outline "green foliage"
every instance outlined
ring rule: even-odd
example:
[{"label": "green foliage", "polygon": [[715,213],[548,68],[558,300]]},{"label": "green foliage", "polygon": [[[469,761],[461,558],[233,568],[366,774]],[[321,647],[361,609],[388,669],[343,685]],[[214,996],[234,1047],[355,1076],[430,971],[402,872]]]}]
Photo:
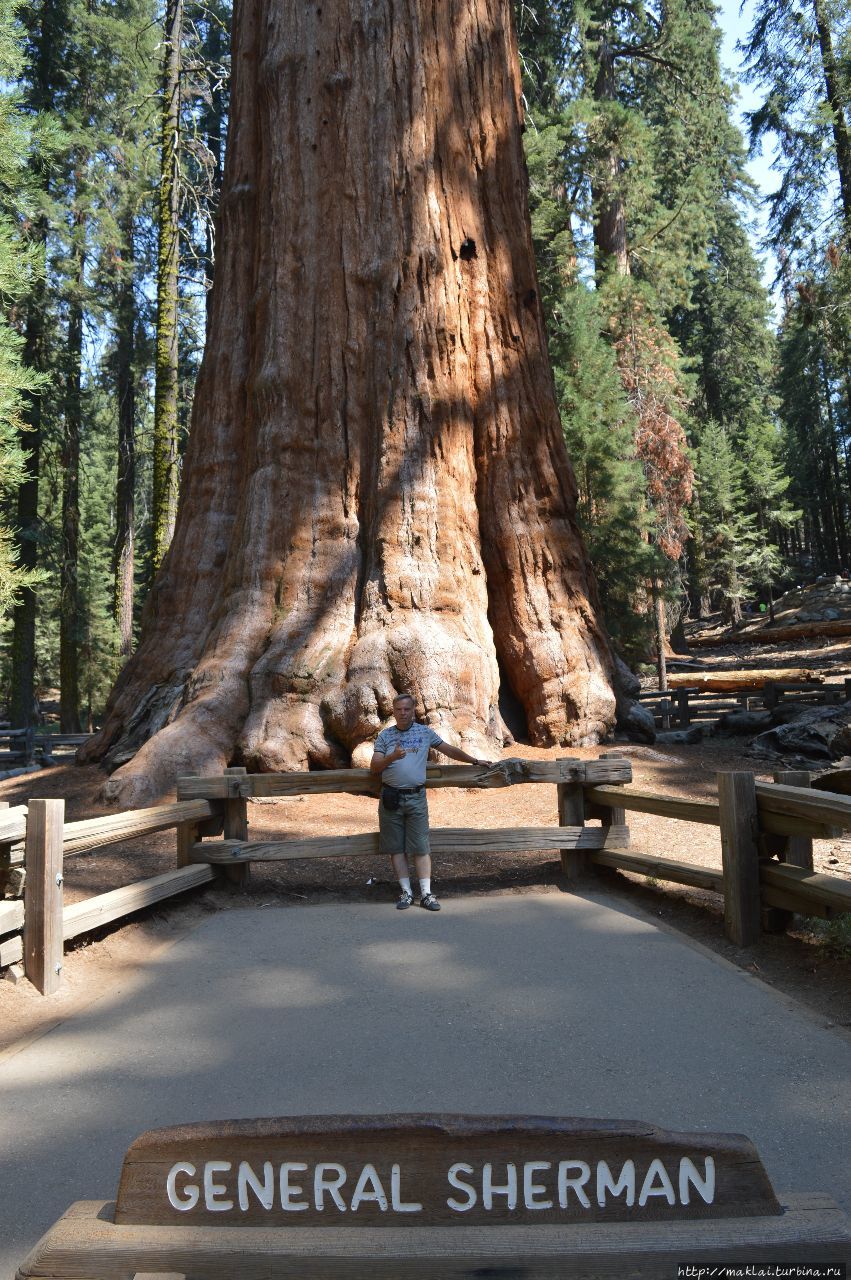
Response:
[{"label": "green foliage", "polygon": [[[787,259],[800,266],[807,261],[812,240],[833,235],[842,219],[842,142],[837,140],[836,126],[844,127],[849,100],[848,55],[851,21],[848,7],[833,0],[757,0],[752,26],[744,46],[747,79],[764,92],[763,102],[749,116],[751,148],[758,151],[767,138],[777,149],[772,166],[780,177],[780,184],[768,201],[770,238]],[[827,79],[832,55],[838,64],[832,92]]]},{"label": "green foliage", "polygon": [[[641,651],[650,628],[646,591],[648,579],[662,576],[675,586],[688,530],[685,514],[692,499],[692,464],[683,427],[690,419],[690,400],[712,397],[713,365],[682,361],[680,350],[709,261],[724,203],[740,179],[743,145],[729,119],[731,93],[720,76],[714,6],[698,0],[620,6],[608,0],[538,0],[521,5],[519,22],[524,84],[532,125],[526,133],[533,229],[554,370],[568,447],[577,472],[580,515],[606,602],[609,627],[633,655]],[[762,390],[752,368],[741,369],[742,392],[755,402]],[[769,331],[762,298],[762,346]]]},{"label": "green foliage", "polygon": [[768,301],[738,208],[726,195],[716,208],[715,227],[703,269],[697,273],[690,307],[677,310],[671,320],[693,377],[694,392],[690,408],[690,430],[699,499],[689,515],[693,542],[690,554],[692,587],[697,609],[719,603],[730,622],[739,620],[744,598],[767,591],[783,572],[782,535],[801,517],[786,498],[790,482],[784,468],[774,383],[775,342],[769,327]]},{"label": "green foliage", "polygon": [[828,954],[838,959],[846,960],[851,959],[851,913],[846,913],[827,921],[817,917],[810,918],[809,924],[811,932],[824,946]]},{"label": "green foliage", "polygon": [[[9,87],[23,69],[22,34],[17,19],[18,4],[13,0],[0,0],[0,87],[0,120],[0,502],[10,499],[23,480],[25,457],[22,439],[24,431],[23,408],[26,398],[40,393],[44,380],[24,363],[24,341],[14,324],[15,308],[44,267],[38,247],[28,240],[26,226],[31,209],[30,167],[41,141],[39,128],[23,115],[21,95]],[[12,530],[0,523],[0,621],[9,614],[22,588],[39,583],[41,575],[20,568]]]}]

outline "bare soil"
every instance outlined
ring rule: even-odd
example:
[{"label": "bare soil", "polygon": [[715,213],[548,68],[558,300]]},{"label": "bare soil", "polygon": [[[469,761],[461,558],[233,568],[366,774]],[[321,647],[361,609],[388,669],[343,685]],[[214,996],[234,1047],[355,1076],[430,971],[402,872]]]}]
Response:
[{"label": "bare soil", "polygon": [[[362,855],[254,865],[247,891],[219,882],[140,912],[122,927],[110,926],[68,946],[60,993],[45,1000],[25,981],[0,983],[0,1052],[12,1051],[99,997],[212,912],[248,906],[292,906],[305,901],[381,901],[391,910],[397,890],[386,858]],[[785,935],[764,935],[758,947],[742,953],[724,940],[721,898],[714,893],[655,882],[643,876],[599,870],[589,882],[610,894],[613,903],[638,904],[665,925],[708,947],[806,1005],[831,1026],[851,1027],[851,956],[830,949],[812,921]],[[472,893],[565,892],[558,860],[551,854],[459,855],[436,859],[434,886],[449,911],[453,898]],[[658,747],[627,745],[616,748],[632,760],[635,785],[677,796],[710,797],[718,769],[753,768],[753,763],[735,743],[710,740],[694,746]],[[254,801],[249,804],[249,827],[253,837],[367,832],[376,826],[375,801],[365,796],[320,796]],[[438,790],[429,794],[432,823],[439,826],[548,825],[556,822],[555,788],[527,784],[496,791]],[[65,900],[70,903],[161,872],[175,865],[175,836],[172,830],[66,859]],[[64,765],[0,783],[0,798],[16,805],[32,797],[64,797],[69,820],[103,813],[97,797],[105,776],[98,767]],[[633,848],[709,866],[720,866],[719,832],[715,828],[629,813]],[[815,868],[831,874],[851,876],[851,849],[847,842],[815,842]],[[542,760],[571,754],[592,759],[599,750],[536,749],[526,746],[504,753]]]}]

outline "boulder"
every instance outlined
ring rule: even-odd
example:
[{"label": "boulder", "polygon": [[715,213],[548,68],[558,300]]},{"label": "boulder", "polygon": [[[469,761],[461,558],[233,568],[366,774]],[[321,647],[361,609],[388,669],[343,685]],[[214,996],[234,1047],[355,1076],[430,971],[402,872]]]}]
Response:
[{"label": "boulder", "polygon": [[835,621],[840,619],[841,615],[839,611],[833,608],[828,608],[824,610],[823,616],[825,620]]}]

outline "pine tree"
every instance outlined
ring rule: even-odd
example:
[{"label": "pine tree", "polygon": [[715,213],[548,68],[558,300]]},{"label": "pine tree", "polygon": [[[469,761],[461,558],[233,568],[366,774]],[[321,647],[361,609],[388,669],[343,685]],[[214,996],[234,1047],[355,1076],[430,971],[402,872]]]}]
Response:
[{"label": "pine tree", "polygon": [[801,516],[786,499],[790,481],[781,459],[782,440],[774,391],[775,341],[769,325],[769,303],[734,194],[742,186],[739,179],[717,205],[714,231],[704,269],[697,273],[690,307],[678,309],[671,321],[693,376],[690,427],[695,453],[699,501],[692,513],[691,595],[698,612],[708,607],[709,593],[718,595],[732,621],[740,618],[740,601],[746,592],[758,589],[768,594],[783,562],[780,545],[785,531]]},{"label": "pine tree", "polygon": [[[32,202],[30,242],[39,262],[45,263],[50,220],[53,173],[61,147],[56,115],[57,85],[65,54],[66,0],[43,0],[22,7],[24,75],[21,80],[20,100],[26,117],[46,127],[50,150],[32,153],[29,160],[29,197]],[[20,304],[24,339],[23,362],[40,381],[39,393],[26,395],[21,407],[21,450],[25,457],[23,476],[17,488],[15,519],[18,564],[29,574],[35,572],[41,557],[43,534],[39,513],[46,398],[51,386],[50,353],[56,349],[54,327],[55,313],[50,301],[45,270],[36,271]],[[14,607],[11,645],[9,710],[13,726],[26,728],[38,714],[35,702],[37,596],[33,585],[24,585]]]},{"label": "pine tree", "polygon": [[609,631],[628,656],[639,657],[647,646],[649,619],[634,609],[635,585],[651,573],[643,472],[635,451],[636,418],[624,391],[599,294],[579,278],[580,249],[575,239],[573,217],[586,178],[576,159],[584,147],[581,114],[575,110],[575,96],[582,86],[569,80],[569,32],[562,24],[568,17],[566,9],[541,3],[534,11],[525,3],[518,15],[518,29],[529,118],[524,140],[529,173],[531,222],[550,352],[565,439],[575,470],[579,494],[577,513],[598,579]]},{"label": "pine tree", "polygon": [[[27,460],[24,406],[40,392],[42,379],[24,363],[24,338],[16,326],[17,303],[32,289],[35,279],[42,279],[43,263],[38,244],[26,238],[25,223],[33,214],[32,172],[39,159],[40,131],[23,117],[21,95],[9,88],[21,74],[23,62],[23,34],[17,19],[18,0],[0,0],[0,84],[8,86],[0,91],[0,297],[0,501],[5,505],[24,482]],[[21,567],[12,529],[0,522],[0,623],[8,617],[23,588],[33,589],[41,577],[32,568]]]},{"label": "pine tree", "polygon": [[750,116],[751,145],[756,149],[767,135],[775,140],[779,153],[774,165],[781,175],[780,185],[769,201],[769,229],[774,242],[796,261],[805,256],[811,236],[823,233],[825,207],[834,204],[834,184],[838,191],[838,216],[846,238],[851,221],[851,142],[848,129],[849,85],[846,50],[851,29],[848,8],[831,0],[759,0],[755,7],[753,24],[744,47],[749,81],[765,90],[764,102]]}]

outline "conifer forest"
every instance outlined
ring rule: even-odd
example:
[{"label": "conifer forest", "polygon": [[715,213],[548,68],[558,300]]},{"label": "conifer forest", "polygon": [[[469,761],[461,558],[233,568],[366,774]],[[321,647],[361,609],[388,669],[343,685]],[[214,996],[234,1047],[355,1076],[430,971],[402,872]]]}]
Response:
[{"label": "conifer forest", "polygon": [[[469,627],[446,623],[448,604],[420,604],[435,622],[432,657],[457,643],[459,687],[427,694],[435,707],[477,681],[468,647],[496,645],[481,682],[508,680],[542,742],[567,738],[546,693],[532,689],[531,666],[562,678],[544,627],[524,619],[512,587],[527,571],[510,561],[506,528],[486,514],[521,487],[527,457],[541,452],[523,421],[547,422],[549,395],[575,478],[575,502],[527,592],[546,582],[551,616],[584,619],[566,648],[609,685],[614,664],[652,661],[658,602],[670,637],[682,622],[717,614],[731,626],[798,583],[851,566],[851,6],[847,0],[752,0],[744,11],[735,72],[721,58],[722,14],[710,0],[514,0],[442,0],[450,20],[434,57],[423,47],[421,78],[442,77],[469,123],[483,211],[477,230],[462,221],[473,199],[445,169],[445,206],[460,210],[452,261],[475,270],[504,230],[522,297],[488,343],[457,327],[472,370],[495,349],[492,400],[517,427],[484,429],[479,372],[469,453],[446,451],[455,491],[476,491],[479,517],[438,500],[432,519],[459,547],[458,591],[470,593]],[[233,246],[266,229],[296,300],[316,289],[316,312],[364,311],[339,338],[339,350],[380,346],[393,370],[411,359],[409,399],[429,422],[450,422],[456,390],[439,397],[430,354],[450,341],[452,298],[435,285],[427,247],[410,281],[436,319],[427,333],[410,306],[407,348],[381,325],[405,290],[339,240],[337,211],[351,172],[352,220],[371,238],[367,196],[379,207],[380,173],[357,192],[357,174],[370,172],[352,114],[374,112],[374,131],[391,130],[377,74],[375,102],[355,100],[369,56],[400,59],[398,31],[369,32],[366,16],[350,28],[351,60],[325,75],[326,97],[296,112],[286,86],[301,52],[256,50],[236,104],[236,63],[265,19],[260,1],[168,0],[0,0],[0,700],[7,725],[28,726],[51,690],[66,734],[97,729],[111,713],[119,765],[211,681],[252,689],[232,729],[204,728],[220,756],[270,767],[347,764],[372,720],[366,684],[423,680],[402,640],[388,657],[353,641],[337,617],[348,594],[313,613],[281,569],[269,611],[297,618],[298,652],[264,621],[246,667],[229,667],[220,620],[215,665],[210,644],[137,662],[160,617],[179,615],[167,582],[181,540],[182,580],[219,534],[180,537],[181,506],[219,503],[228,528],[247,528],[244,504],[264,501],[258,461],[232,512],[203,467],[218,455],[210,424],[240,414],[224,383],[253,361],[259,430],[290,402],[336,426],[340,475],[359,451],[362,480],[322,500],[329,543],[353,538],[348,493],[379,548],[388,540],[377,512],[390,481],[365,484],[373,462],[354,416],[380,398],[334,359],[334,332],[314,345],[330,371],[322,395],[280,354],[312,321],[280,327],[268,299],[255,305],[280,332],[276,371],[218,305],[249,287],[237,256],[220,256],[224,226]],[[504,9],[512,61],[503,84],[496,71],[459,80],[451,31]],[[514,172],[501,158],[501,97],[517,82],[522,184],[510,203],[527,229],[516,237],[502,206]],[[316,235],[298,263],[284,201],[239,205],[238,191],[266,181],[290,191],[290,213],[326,230],[329,262]],[[405,571],[407,609],[446,552],[427,535]],[[491,685],[469,698],[469,741],[498,736],[488,720]],[[585,547],[556,591],[546,558],[562,558],[574,521]],[[299,454],[292,431],[275,446],[308,488],[323,467]],[[598,694],[571,703],[588,742],[609,713]],[[367,551],[350,587],[358,622],[379,607],[364,589],[373,571]],[[331,24],[354,0],[298,0],[313,23]],[[288,151],[263,150],[254,178],[247,159],[279,122]],[[241,468],[241,445],[221,434],[219,476]],[[395,187],[416,186],[422,166],[414,140]],[[770,156],[770,180],[759,190],[746,167],[754,154]],[[318,289],[341,254],[351,287]],[[309,554],[310,534],[285,533],[291,562]],[[306,618],[321,627],[329,658],[309,647]],[[469,145],[454,116],[445,155]],[[546,345],[539,363],[531,323],[539,314]],[[534,263],[526,270],[521,251],[530,224]],[[349,581],[322,557],[324,581]],[[743,114],[737,105],[743,85],[755,105]],[[293,708],[299,689],[318,711]],[[415,217],[408,242],[427,244]],[[270,720],[272,695],[290,701]],[[562,475],[550,446],[543,467]],[[274,754],[272,738],[298,745]]]}]

